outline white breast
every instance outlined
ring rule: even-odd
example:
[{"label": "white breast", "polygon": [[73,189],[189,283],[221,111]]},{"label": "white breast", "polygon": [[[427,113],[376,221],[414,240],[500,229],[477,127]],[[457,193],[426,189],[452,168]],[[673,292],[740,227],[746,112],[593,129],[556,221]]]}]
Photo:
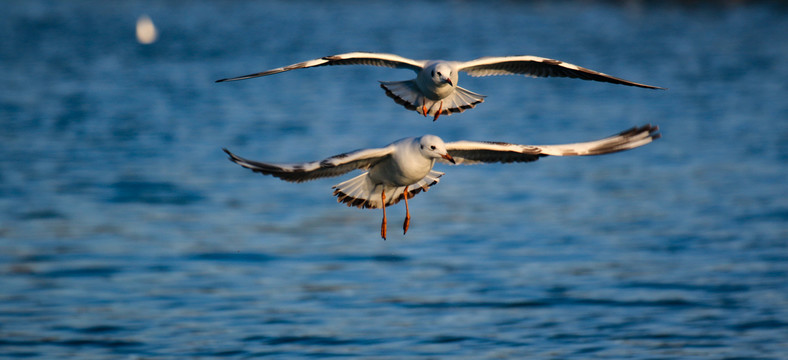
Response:
[{"label": "white breast", "polygon": [[405,143],[398,144],[397,148],[390,158],[378,164],[369,170],[369,176],[372,181],[379,184],[384,184],[394,186],[406,186],[411,185],[421,180],[428,175],[434,164],[434,159],[427,158],[418,150],[419,144],[411,140]]}]

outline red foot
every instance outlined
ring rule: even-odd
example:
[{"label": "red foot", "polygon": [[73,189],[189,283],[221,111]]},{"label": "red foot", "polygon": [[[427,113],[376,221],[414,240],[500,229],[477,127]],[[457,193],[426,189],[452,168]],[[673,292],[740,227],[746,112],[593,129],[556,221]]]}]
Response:
[{"label": "red foot", "polygon": [[441,114],[442,110],[443,102],[441,101],[439,108],[439,110],[435,113],[433,121],[436,121]]}]

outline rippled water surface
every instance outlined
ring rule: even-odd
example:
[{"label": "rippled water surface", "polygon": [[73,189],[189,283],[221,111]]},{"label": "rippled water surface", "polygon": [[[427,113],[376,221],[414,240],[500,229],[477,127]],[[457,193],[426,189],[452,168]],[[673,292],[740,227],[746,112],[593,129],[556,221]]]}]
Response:
[{"label": "rippled water surface", "polygon": [[[563,359],[788,359],[788,66],[788,7],[768,2],[682,5],[670,2],[429,2],[425,3],[178,1],[4,1],[0,30],[0,358],[159,359],[261,358],[476,359],[558,358]],[[357,148],[381,146],[402,137],[433,133],[449,141],[465,139],[544,144],[592,140],[644,123],[660,124],[664,138],[644,148],[599,158],[545,158],[535,163],[448,167],[440,184],[410,201],[413,219],[407,236],[400,233],[404,206],[389,207],[389,240],[379,239],[380,211],[346,208],[331,198],[331,186],[354,175],[297,184],[260,176],[226,161],[222,146],[249,158],[278,162],[316,160]],[[531,54],[559,59],[624,78],[670,88],[657,91],[568,79],[533,79],[522,77],[460,78],[461,86],[490,97],[474,110],[433,121],[395,105],[379,88],[377,80],[404,80],[413,75],[405,70],[351,66],[301,70],[243,82],[214,84],[214,80],[352,50],[391,52],[414,58],[471,59],[487,55]],[[158,42],[141,46],[133,36],[136,19],[147,13],[160,30]]]}]

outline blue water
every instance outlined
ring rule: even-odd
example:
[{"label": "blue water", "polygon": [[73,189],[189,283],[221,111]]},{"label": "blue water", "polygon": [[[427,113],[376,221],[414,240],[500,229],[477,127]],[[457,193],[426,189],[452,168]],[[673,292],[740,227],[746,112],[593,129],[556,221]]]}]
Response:
[{"label": "blue water", "polygon": [[[770,3],[587,2],[432,1],[427,3],[172,1],[31,1],[5,1],[0,19],[0,333],[0,358],[158,359],[269,358],[460,359],[788,359],[788,37],[788,6]],[[449,141],[465,139],[544,144],[592,140],[644,123],[660,124],[664,138],[637,150],[591,158],[545,158],[535,163],[448,167],[440,184],[410,201],[413,219],[407,236],[399,231],[405,207],[389,207],[389,241],[379,239],[380,211],[349,208],[336,203],[330,186],[354,175],[294,184],[255,174],[227,161],[222,146],[253,159],[280,162],[316,160],[357,148],[381,146],[402,137],[433,133]],[[400,107],[384,95],[376,80],[408,80],[408,71],[361,67],[335,67],[295,71],[261,79],[215,85],[214,80],[354,50],[391,52],[414,58],[471,59],[487,55],[531,54],[559,59],[635,81],[670,88],[656,91],[567,79],[533,79],[521,77],[460,78],[461,86],[490,97],[474,110],[432,121]],[[147,13],[160,29],[160,40],[148,46],[136,43],[133,24]]]}]

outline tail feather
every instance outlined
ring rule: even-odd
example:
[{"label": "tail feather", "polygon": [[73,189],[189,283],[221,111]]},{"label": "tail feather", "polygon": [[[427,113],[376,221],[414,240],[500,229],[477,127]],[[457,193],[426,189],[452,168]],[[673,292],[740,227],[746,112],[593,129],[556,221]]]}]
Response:
[{"label": "tail feather", "polygon": [[[428,191],[430,187],[438,183],[440,177],[445,173],[431,170],[429,174],[416,183],[408,186],[408,199],[423,191],[424,192]],[[386,189],[387,193],[387,205],[395,204],[404,199],[405,195],[404,194],[405,187],[392,187]]]},{"label": "tail feather", "polygon": [[422,105],[422,100],[424,97],[419,90],[415,80],[409,80],[407,81],[385,82],[380,82],[380,86],[385,90],[387,96],[391,98],[397,103],[403,106],[409,110],[422,111],[416,109]]},{"label": "tail feather", "polygon": [[443,100],[444,102],[444,111],[441,112],[442,115],[449,115],[455,112],[463,112],[468,109],[473,108],[478,104],[484,101],[485,96],[470,91],[460,87],[456,87],[454,93]]},{"label": "tail feather", "polygon": [[[452,113],[463,112],[468,109],[472,108],[483,101],[486,96],[475,93],[460,87],[456,87],[454,92],[446,98],[436,101],[425,97],[418,88],[414,80],[390,82],[381,82],[381,87],[386,91],[386,95],[390,97],[397,103],[410,110],[416,111],[425,116],[434,116],[440,109],[440,114],[445,115],[451,115]],[[426,114],[423,112],[426,107]]]},{"label": "tail feather", "polygon": [[[405,187],[396,187],[392,186],[376,185],[369,179],[368,173],[365,173],[336,185],[334,187],[333,195],[337,196],[337,201],[354,207],[363,208],[382,208],[381,193],[385,188],[386,196],[386,205],[393,205],[404,199],[404,193]],[[423,191],[427,191],[432,186],[438,183],[440,178],[444,173],[432,170],[429,174],[415,184],[408,186],[408,199]]]},{"label": "tail feather", "polygon": [[376,187],[369,178],[367,171],[365,173],[333,186],[335,190],[333,195],[337,196],[337,201],[352,206],[360,208],[376,208],[375,203],[380,203],[379,199],[376,201],[370,198]]}]

